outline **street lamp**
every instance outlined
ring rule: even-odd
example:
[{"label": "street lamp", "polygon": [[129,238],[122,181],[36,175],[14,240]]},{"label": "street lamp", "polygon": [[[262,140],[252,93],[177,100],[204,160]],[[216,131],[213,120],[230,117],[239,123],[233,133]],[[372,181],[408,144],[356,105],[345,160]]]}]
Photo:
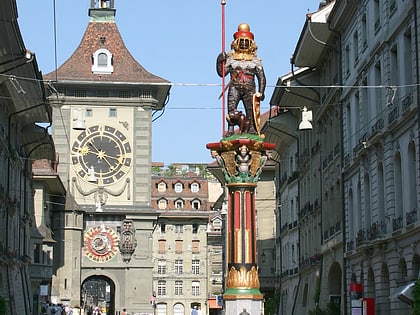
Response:
[{"label": "street lamp", "polygon": [[306,105],[303,109],[302,114],[302,120],[299,125],[299,130],[311,130],[312,128],[312,111],[308,111]]}]

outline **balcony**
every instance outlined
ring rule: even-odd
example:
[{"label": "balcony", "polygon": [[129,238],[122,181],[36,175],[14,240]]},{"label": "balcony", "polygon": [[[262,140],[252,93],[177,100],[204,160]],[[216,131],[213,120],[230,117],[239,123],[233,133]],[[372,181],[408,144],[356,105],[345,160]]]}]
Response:
[{"label": "balcony", "polygon": [[396,122],[399,116],[399,110],[398,106],[395,106],[393,110],[388,114],[388,124],[391,125]]},{"label": "balcony", "polygon": [[410,212],[406,213],[406,224],[409,225],[417,221],[417,209],[414,209]]},{"label": "balcony", "polygon": [[393,232],[397,231],[398,230],[402,229],[403,225],[403,216],[400,216],[392,220]]},{"label": "balcony", "polygon": [[401,104],[401,109],[403,114],[405,114],[409,112],[410,110],[410,108],[413,103],[413,96],[412,94],[408,94],[402,99]]},{"label": "balcony", "polygon": [[364,229],[360,229],[357,233],[356,240],[356,247],[358,247],[363,244],[366,240],[365,231]]},{"label": "balcony", "polygon": [[346,245],[347,251],[355,250],[354,249],[354,240],[349,241],[347,243],[347,247]]}]

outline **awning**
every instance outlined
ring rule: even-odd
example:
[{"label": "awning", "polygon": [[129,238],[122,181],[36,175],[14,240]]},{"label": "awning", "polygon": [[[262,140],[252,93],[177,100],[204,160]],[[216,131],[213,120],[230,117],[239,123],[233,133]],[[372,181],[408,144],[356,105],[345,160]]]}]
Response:
[{"label": "awning", "polygon": [[209,305],[208,303],[210,309],[221,309],[222,307],[223,306],[219,306],[217,303],[217,300],[215,299],[209,299],[208,301]]},{"label": "awning", "polygon": [[398,299],[412,306],[414,305],[414,303],[413,290],[415,285],[415,281],[413,281],[409,283],[402,286],[401,286],[394,291],[393,291],[389,297],[392,301]]}]

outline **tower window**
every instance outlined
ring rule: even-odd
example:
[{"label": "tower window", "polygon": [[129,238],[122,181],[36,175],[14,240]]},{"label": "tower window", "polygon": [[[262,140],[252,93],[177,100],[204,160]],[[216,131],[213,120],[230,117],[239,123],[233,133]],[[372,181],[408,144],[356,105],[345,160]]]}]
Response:
[{"label": "tower window", "polygon": [[99,49],[93,54],[92,59],[92,64],[91,71],[96,74],[109,74],[113,73],[112,56],[112,54],[106,49],[103,48]]},{"label": "tower window", "polygon": [[110,108],[109,111],[109,117],[117,117],[117,109],[115,108]]}]

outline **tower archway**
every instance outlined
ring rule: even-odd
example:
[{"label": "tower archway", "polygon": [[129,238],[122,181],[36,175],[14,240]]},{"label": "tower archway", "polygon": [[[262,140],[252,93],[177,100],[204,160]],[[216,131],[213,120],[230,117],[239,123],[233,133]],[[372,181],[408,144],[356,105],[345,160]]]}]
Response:
[{"label": "tower archway", "polygon": [[115,286],[114,282],[110,278],[103,275],[94,275],[85,279],[82,284],[81,289],[81,297],[82,307],[87,315],[97,307],[101,308],[102,313],[111,314],[115,314]]}]

